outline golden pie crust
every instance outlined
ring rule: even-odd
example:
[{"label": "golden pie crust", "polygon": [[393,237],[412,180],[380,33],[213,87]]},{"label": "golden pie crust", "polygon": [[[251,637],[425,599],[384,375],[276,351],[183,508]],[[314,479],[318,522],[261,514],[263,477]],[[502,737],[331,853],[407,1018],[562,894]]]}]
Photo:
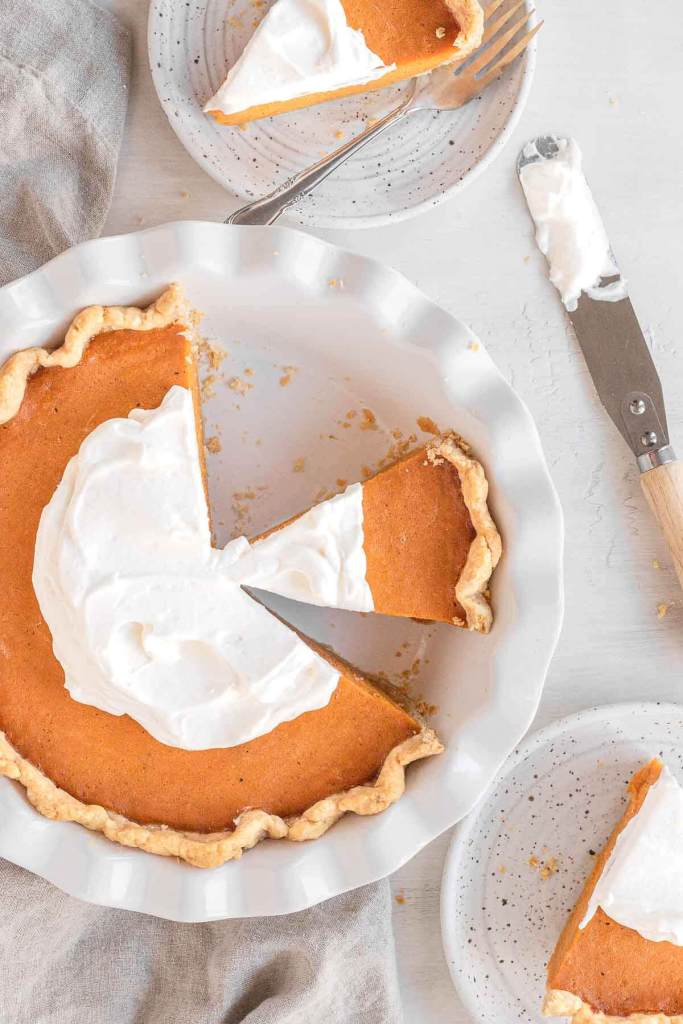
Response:
[{"label": "golden pie crust", "polygon": [[405,769],[410,763],[443,751],[443,747],[433,730],[425,727],[421,732],[407,739],[390,751],[375,781],[320,800],[298,817],[287,820],[259,809],[248,809],[235,818],[235,830],[210,834],[183,832],[161,826],[152,826],[135,823],[98,805],[87,805],[60,789],[41,772],[15,751],[4,735],[0,732],[0,774],[18,782],[25,788],[28,799],[41,814],[53,820],[74,822],[101,833],[114,842],[160,855],[177,857],[197,867],[215,867],[241,856],[244,850],[251,848],[265,838],[301,841],[318,838],[347,812],[368,816],[381,812],[401,797],[405,788]]},{"label": "golden pie crust", "polygon": [[675,1015],[671,1016],[661,1013],[644,1014],[638,1013],[633,1013],[627,1016],[619,1016],[609,1015],[593,1009],[574,994],[557,989],[547,990],[543,1005],[543,1016],[571,1018],[572,1024],[630,1024],[677,1024],[683,1024],[683,1015]]},{"label": "golden pie crust", "polygon": [[[368,815],[381,812],[401,796],[405,787],[405,768],[412,762],[441,752],[443,747],[433,730],[420,724],[415,717],[419,730],[390,750],[375,780],[323,798],[295,817],[284,818],[256,808],[248,808],[236,818],[234,830],[208,834],[183,831],[159,825],[139,824],[96,804],[86,804],[58,787],[37,767],[17,752],[4,734],[0,731],[0,774],[18,782],[25,788],[28,799],[39,812],[49,819],[76,822],[120,844],[162,855],[178,857],[195,866],[214,867],[237,857],[266,837],[302,841],[319,837],[346,812]],[[74,320],[67,332],[63,344],[52,352],[37,347],[16,352],[0,369],[0,425],[9,421],[20,409],[29,377],[40,368],[54,367],[69,368],[78,364],[92,339],[106,332],[123,330],[146,331],[182,324],[187,331],[195,328],[198,317],[189,307],[179,285],[172,285],[148,308],[92,306],[82,311]]]},{"label": "golden pie crust", "polygon": [[464,503],[470,515],[475,537],[471,543],[465,565],[455,586],[455,596],[457,603],[465,610],[467,628],[488,634],[493,620],[488,589],[492,573],[499,561],[502,553],[501,537],[491,516],[487,504],[489,485],[482,465],[469,454],[470,448],[464,440],[453,433],[448,433],[426,446],[427,459],[433,466],[445,461],[453,465],[457,472],[461,485]]}]

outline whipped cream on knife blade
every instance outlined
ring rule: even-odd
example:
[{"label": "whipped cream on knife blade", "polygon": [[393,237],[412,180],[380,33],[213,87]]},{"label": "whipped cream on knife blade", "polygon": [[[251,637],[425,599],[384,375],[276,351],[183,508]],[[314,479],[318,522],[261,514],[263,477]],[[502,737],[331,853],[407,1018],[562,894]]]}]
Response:
[{"label": "whipped cream on knife blade", "polygon": [[239,113],[253,107],[371,82],[395,69],[395,65],[387,66],[367,45],[362,31],[349,26],[341,0],[276,0],[259,25],[222,85],[204,107],[205,112],[219,111],[227,115]]},{"label": "whipped cream on knife blade", "polygon": [[[536,242],[548,261],[550,280],[557,288],[567,309],[574,312],[583,291],[595,300],[618,301],[627,296],[627,285],[614,260],[603,222],[583,172],[581,151],[575,140],[570,138],[543,137],[550,144],[546,150],[539,151],[537,139],[529,143],[522,152],[519,162],[519,177],[536,230]],[[601,286],[601,279],[616,276],[617,280]]]},{"label": "whipped cream on knife blade", "polygon": [[615,921],[634,930],[650,941],[666,941],[683,946],[683,791],[669,770],[664,767],[658,780],[649,790],[640,809],[622,831],[593,892],[580,927],[585,927],[599,907]]},{"label": "whipped cream on knife blade", "polygon": [[254,543],[249,554],[242,559],[240,571],[243,583],[314,605],[366,612],[374,610],[374,602],[371,590],[366,580],[366,560],[364,544],[362,483],[353,483],[342,493],[315,506],[290,523],[273,531],[270,535]]},{"label": "whipped cream on knife blade", "polygon": [[212,549],[208,513],[200,465],[192,395],[188,390],[174,385],[156,410],[134,409],[127,419],[110,419],[94,429],[68,464],[54,495],[42,513],[36,540],[33,583],[43,617],[51,630],[55,655],[65,671],[65,685],[74,699],[115,715],[128,714],[161,743],[190,750],[235,746],[272,731],[279,724],[327,704],[340,678],[336,670],[240,587],[240,559],[250,550],[246,538],[238,538],[222,550]]}]

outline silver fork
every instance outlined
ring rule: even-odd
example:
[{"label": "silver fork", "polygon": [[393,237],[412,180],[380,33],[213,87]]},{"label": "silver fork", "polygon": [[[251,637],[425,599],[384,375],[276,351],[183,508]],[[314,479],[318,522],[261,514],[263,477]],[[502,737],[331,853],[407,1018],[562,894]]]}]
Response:
[{"label": "silver fork", "polygon": [[419,110],[453,110],[461,107],[480,94],[522,53],[542,26],[543,20],[537,23],[513,43],[515,36],[524,28],[534,11],[525,10],[515,19],[516,14],[525,6],[525,0],[516,0],[508,10],[493,17],[506,0],[493,0],[484,8],[485,26],[481,46],[459,64],[442,67],[425,76],[412,80],[406,94],[396,108],[374,123],[359,135],[313,165],[290,178],[267,195],[240,208],[227,218],[226,224],[270,225],[301,197],[310,193],[343,163],[380,134],[409,114]]}]

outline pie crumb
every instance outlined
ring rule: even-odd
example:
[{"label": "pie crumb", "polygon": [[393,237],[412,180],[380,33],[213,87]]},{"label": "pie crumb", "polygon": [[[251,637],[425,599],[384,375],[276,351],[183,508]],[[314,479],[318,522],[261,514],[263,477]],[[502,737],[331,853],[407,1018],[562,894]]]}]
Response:
[{"label": "pie crumb", "polygon": [[424,416],[419,416],[416,421],[418,426],[421,431],[435,435],[439,435],[441,432],[438,426],[430,417]]},{"label": "pie crumb", "polygon": [[537,870],[542,881],[546,881],[553,875],[559,871],[559,862],[557,856],[551,856],[541,862],[536,855],[532,855],[528,861],[529,866]]},{"label": "pie crumb", "polygon": [[667,614],[670,608],[670,604],[666,602],[661,602],[657,604],[657,617],[662,620]]},{"label": "pie crumb", "polygon": [[298,369],[296,366],[282,366],[283,374],[280,378],[279,383],[281,387],[287,387],[291,382]]},{"label": "pie crumb", "polygon": [[360,430],[377,430],[377,423],[375,414],[369,408],[362,408],[362,420],[360,424]]},{"label": "pie crumb", "polygon": [[206,443],[206,447],[208,451],[212,454],[216,454],[221,452],[222,448],[221,442],[218,436],[212,436],[207,439]]},{"label": "pie crumb", "polygon": [[406,902],[406,898],[404,890],[400,890],[395,896],[395,902],[400,905],[404,905]]},{"label": "pie crumb", "polygon": [[652,567],[656,570],[661,570],[661,564],[659,560],[658,559],[654,559],[652,563]]},{"label": "pie crumb", "polygon": [[245,395],[253,388],[253,384],[245,381],[238,377],[232,377],[228,382],[228,387],[232,390],[244,395]]},{"label": "pie crumb", "polygon": [[228,351],[205,338],[201,338],[198,342],[198,348],[200,356],[207,361],[212,370],[218,370],[224,360],[228,355]]},{"label": "pie crumb", "polygon": [[343,489],[347,487],[348,483],[347,479],[341,478],[337,478],[336,483],[337,486],[341,489]]},{"label": "pie crumb", "polygon": [[298,457],[294,462],[292,467],[292,471],[296,473],[300,473],[304,471],[305,467],[305,457]]},{"label": "pie crumb", "polygon": [[480,343],[474,340],[472,340],[468,343],[467,347],[469,350],[474,352],[479,351],[480,347]]},{"label": "pie crumb", "polygon": [[445,38],[446,34],[446,28],[440,25],[435,31],[436,38],[441,39]]},{"label": "pie crumb", "polygon": [[559,870],[559,865],[556,857],[552,856],[543,865],[539,871],[541,879],[546,880]]}]

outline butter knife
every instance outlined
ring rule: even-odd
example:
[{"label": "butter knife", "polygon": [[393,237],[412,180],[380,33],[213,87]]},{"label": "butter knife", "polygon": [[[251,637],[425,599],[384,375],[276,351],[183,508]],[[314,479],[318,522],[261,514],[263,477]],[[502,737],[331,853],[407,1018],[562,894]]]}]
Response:
[{"label": "butter knife", "polygon": [[641,473],[641,486],[670,550],[679,581],[683,588],[683,463],[677,460],[669,439],[666,412],[660,379],[627,292],[627,285],[618,268],[601,219],[581,167],[581,153],[573,139],[551,135],[537,137],[524,147],[517,160],[517,171],[536,230],[536,241],[548,260],[550,277],[560,292],[602,404],[634,454]]}]

